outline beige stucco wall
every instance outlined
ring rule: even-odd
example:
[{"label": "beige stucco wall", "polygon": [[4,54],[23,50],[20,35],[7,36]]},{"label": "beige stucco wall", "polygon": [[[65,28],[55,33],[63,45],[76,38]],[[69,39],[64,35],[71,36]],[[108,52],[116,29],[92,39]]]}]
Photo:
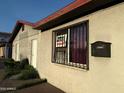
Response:
[{"label": "beige stucco wall", "polygon": [[[123,16],[124,10],[124,3],[122,3],[96,12],[91,14],[84,17],[82,17],[73,21],[57,27],[41,33],[39,36],[39,40],[40,44],[38,48],[38,65],[37,67],[41,77],[46,77],[50,83],[54,85],[68,93],[124,93],[124,63],[124,59],[123,55],[124,51],[124,45],[123,41],[124,37],[124,14]],[[64,66],[66,65],[56,64],[51,62],[52,40],[52,31],[61,28],[65,27],[69,25],[84,21],[89,19],[89,67],[89,71],[86,71],[82,69],[72,67]],[[102,58],[92,57],[91,54],[91,46],[90,44],[94,42],[99,40],[111,42],[112,44],[112,57],[110,58]]]},{"label": "beige stucco wall", "polygon": [[0,47],[0,57],[3,57],[4,55],[4,47]]},{"label": "beige stucco wall", "polygon": [[[15,39],[13,43],[13,57],[15,60],[15,44],[19,43],[20,51],[20,58],[22,57],[23,58],[28,57],[30,62],[31,58],[31,40],[36,39],[38,40],[38,47],[37,68],[39,72],[41,77],[46,77],[50,83],[54,85],[68,93],[124,93],[124,71],[123,73],[124,67],[124,59],[123,55],[124,51],[124,46],[123,42],[124,36],[124,14],[123,16],[124,10],[124,3],[122,3],[96,12],[86,16],[82,17],[70,22],[44,32],[40,33],[40,31],[33,30],[32,27],[25,25],[25,31],[19,31],[19,32]],[[52,31],[55,30],[74,24],[81,22],[87,20],[89,20],[89,66],[90,70],[89,71],[85,71],[85,70],[73,67],[57,64],[51,62],[52,42]],[[91,43],[95,42],[96,41],[107,41],[112,43],[112,57],[110,58],[102,58],[92,57],[91,54]]]},{"label": "beige stucco wall", "polygon": [[16,44],[19,44],[19,58],[20,60],[24,58],[28,58],[30,63],[31,59],[31,42],[33,39],[37,39],[38,42],[38,38],[40,31],[32,29],[32,27],[27,25],[25,25],[25,28],[23,32],[21,28],[20,30],[13,42],[13,50],[12,54],[13,52],[12,56],[14,60],[15,59],[16,61],[15,57],[16,59],[16,55],[15,52],[16,54],[15,50],[16,52],[15,48]]}]

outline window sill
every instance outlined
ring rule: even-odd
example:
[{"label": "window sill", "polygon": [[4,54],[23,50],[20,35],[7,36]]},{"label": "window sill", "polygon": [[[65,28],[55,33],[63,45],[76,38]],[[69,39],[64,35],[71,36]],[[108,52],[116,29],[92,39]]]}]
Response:
[{"label": "window sill", "polygon": [[68,63],[63,63],[51,62],[54,64],[58,66],[64,67],[77,70],[80,70],[83,71],[81,70],[85,71],[89,71],[89,66],[88,68],[86,64],[81,64],[85,66],[79,67],[81,66],[72,65],[71,62],[67,64]]}]

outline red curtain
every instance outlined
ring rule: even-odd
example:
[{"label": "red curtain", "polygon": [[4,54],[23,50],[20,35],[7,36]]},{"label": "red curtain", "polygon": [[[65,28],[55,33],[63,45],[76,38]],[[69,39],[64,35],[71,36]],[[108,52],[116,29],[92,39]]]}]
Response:
[{"label": "red curtain", "polygon": [[71,28],[70,35],[70,62],[84,64],[86,64],[87,50],[87,38],[86,40],[87,36],[87,27],[86,23],[84,23],[79,25],[78,25]]}]

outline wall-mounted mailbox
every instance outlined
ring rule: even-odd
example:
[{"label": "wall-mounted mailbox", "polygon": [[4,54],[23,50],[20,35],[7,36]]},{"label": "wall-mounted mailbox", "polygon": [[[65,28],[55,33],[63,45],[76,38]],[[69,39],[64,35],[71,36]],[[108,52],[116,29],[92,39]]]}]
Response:
[{"label": "wall-mounted mailbox", "polygon": [[97,41],[91,44],[91,55],[95,57],[111,57],[111,43],[107,42],[99,41]]}]

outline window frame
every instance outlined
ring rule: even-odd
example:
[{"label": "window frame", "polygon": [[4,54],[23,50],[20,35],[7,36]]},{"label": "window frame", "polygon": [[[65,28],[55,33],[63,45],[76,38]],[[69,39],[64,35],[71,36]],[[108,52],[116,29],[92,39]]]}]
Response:
[{"label": "window frame", "polygon": [[[89,20],[87,20],[85,21],[71,25],[66,27],[62,28],[52,31],[52,57],[51,60],[52,58],[52,63],[61,64],[65,65],[79,68],[87,70],[89,70]],[[70,31],[71,27],[77,26],[82,24],[86,24],[86,30],[87,28],[86,32],[87,30],[86,35],[86,46],[87,44],[86,49],[86,64],[82,64],[78,63],[70,62],[70,33],[71,29]],[[55,61],[55,53],[56,39],[56,34],[54,34],[58,31],[63,30],[66,29],[67,29],[67,36],[68,34],[67,39],[67,44],[68,58],[68,62],[66,63],[59,63]]]}]

